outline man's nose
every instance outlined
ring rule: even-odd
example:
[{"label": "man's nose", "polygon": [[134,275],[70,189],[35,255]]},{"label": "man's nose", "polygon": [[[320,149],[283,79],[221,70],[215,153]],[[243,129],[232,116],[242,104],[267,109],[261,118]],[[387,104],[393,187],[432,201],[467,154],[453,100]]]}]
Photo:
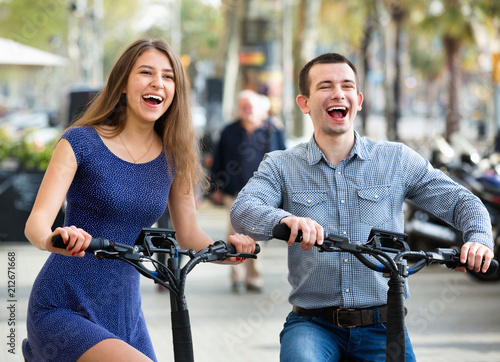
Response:
[{"label": "man's nose", "polygon": [[340,85],[336,86],[333,86],[332,89],[331,94],[331,98],[336,99],[343,99],[344,97],[344,93]]}]

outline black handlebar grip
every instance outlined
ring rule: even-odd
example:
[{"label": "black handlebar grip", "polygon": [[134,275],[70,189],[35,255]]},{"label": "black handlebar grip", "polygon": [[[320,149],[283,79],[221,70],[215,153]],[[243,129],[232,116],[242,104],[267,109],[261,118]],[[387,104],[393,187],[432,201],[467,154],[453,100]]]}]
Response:
[{"label": "black handlebar grip", "polygon": [[[108,249],[111,244],[112,244],[108,239],[100,238],[93,238],[90,243],[85,252],[93,252],[97,250],[104,250]],[[52,245],[57,248],[64,249],[66,249],[67,245],[64,242],[60,234],[58,234],[53,236],[52,241]]]},{"label": "black handlebar grip", "polygon": [[[230,244],[226,243],[227,253],[230,254],[237,254],[235,246],[232,244]],[[255,250],[253,254],[258,254],[260,251],[260,246],[259,244],[255,244]]]},{"label": "black handlebar grip", "polygon": [[492,259],[490,265],[488,269],[485,273],[482,273],[486,276],[491,276],[497,272],[499,267],[499,263],[496,259]]},{"label": "black handlebar grip", "polygon": [[54,247],[62,249],[66,249],[67,245],[64,242],[61,235],[59,234],[52,236],[52,240],[51,242]]},{"label": "black handlebar grip", "polygon": [[[291,230],[287,225],[283,223],[279,223],[273,227],[273,238],[288,241],[290,237],[291,231]],[[299,230],[295,242],[301,242],[302,240],[302,232],[303,231]]]}]

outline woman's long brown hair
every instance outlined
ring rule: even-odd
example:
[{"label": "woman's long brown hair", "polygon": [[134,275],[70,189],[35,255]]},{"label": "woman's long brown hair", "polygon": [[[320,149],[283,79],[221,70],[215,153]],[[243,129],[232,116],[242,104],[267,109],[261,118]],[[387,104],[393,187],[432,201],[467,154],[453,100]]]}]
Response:
[{"label": "woman's long brown hair", "polygon": [[199,146],[191,115],[189,98],[190,86],[180,59],[170,46],[163,39],[150,40],[141,38],[129,46],[123,53],[115,64],[111,71],[107,82],[101,91],[97,94],[87,110],[72,126],[97,126],[104,125],[113,127],[113,133],[104,136],[110,137],[121,132],[125,126],[126,114],[126,99],[122,93],[126,86],[130,72],[138,57],[146,51],[152,49],[156,49],[164,53],[169,59],[174,71],[175,87],[175,94],[172,103],[168,109],[155,123],[155,129],[162,139],[165,154],[170,163],[175,163],[176,176],[183,180],[182,184],[190,185],[189,192],[195,192],[197,188],[204,187],[206,183],[199,156]]}]

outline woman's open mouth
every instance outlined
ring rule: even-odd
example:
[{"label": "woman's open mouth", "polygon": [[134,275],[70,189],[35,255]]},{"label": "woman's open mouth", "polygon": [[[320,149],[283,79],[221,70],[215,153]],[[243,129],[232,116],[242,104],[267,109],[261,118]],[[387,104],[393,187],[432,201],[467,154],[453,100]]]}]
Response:
[{"label": "woman's open mouth", "polygon": [[142,97],[145,102],[152,105],[158,105],[163,102],[163,98],[161,96],[153,95],[146,95]]}]

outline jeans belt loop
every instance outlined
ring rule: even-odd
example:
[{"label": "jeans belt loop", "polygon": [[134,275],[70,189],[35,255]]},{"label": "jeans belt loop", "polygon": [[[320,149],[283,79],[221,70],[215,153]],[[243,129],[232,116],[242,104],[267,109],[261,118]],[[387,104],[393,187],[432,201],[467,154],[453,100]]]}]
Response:
[{"label": "jeans belt loop", "polygon": [[374,325],[378,325],[379,323],[379,312],[377,307],[375,306],[373,307],[372,308],[373,315],[374,321]]}]

